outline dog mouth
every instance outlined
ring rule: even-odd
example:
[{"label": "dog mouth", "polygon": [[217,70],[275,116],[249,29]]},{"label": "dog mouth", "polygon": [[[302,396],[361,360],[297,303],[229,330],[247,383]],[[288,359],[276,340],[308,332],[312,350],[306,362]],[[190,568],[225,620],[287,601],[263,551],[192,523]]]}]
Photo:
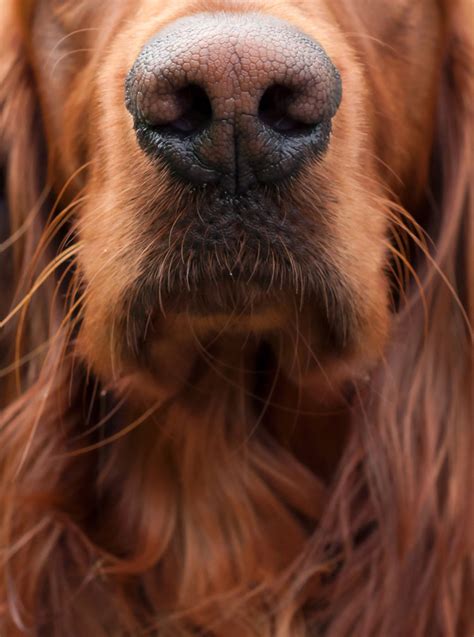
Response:
[{"label": "dog mouth", "polygon": [[243,233],[233,240],[226,242],[225,246],[211,240],[201,239],[201,249],[183,250],[181,255],[165,275],[156,277],[151,271],[147,273],[131,293],[133,300],[131,304],[138,316],[148,316],[150,322],[174,320],[178,317],[184,317],[195,325],[204,324],[235,330],[276,327],[280,323],[288,305],[295,313],[306,301],[306,285],[301,268],[290,262],[286,254],[284,260],[280,252],[263,247],[254,237],[248,238]]},{"label": "dog mouth", "polygon": [[139,287],[159,286],[163,297],[174,306],[184,301],[198,313],[239,310],[244,312],[247,306],[255,308],[274,296],[275,292],[285,292],[298,297],[303,295],[314,262],[319,259],[328,243],[329,220],[328,207],[320,191],[312,210],[303,210],[302,204],[293,195],[294,188],[272,188],[261,186],[239,196],[211,187],[188,189],[179,193],[179,203],[154,213],[156,224],[148,231],[156,238],[143,264]]},{"label": "dog mouth", "polygon": [[138,296],[145,300],[144,305],[152,306],[154,295],[163,313],[179,314],[184,312],[200,317],[208,315],[255,315],[291,297],[298,303],[304,297],[311,271],[310,263],[318,249],[314,223],[301,213],[295,202],[273,189],[256,189],[244,195],[237,195],[205,188],[187,195],[187,200],[180,215],[176,216],[172,210],[158,216],[162,227],[156,229],[155,235],[160,237],[147,259],[136,287]]},{"label": "dog mouth", "polygon": [[150,340],[158,338],[163,324],[175,324],[181,332],[190,329],[204,332],[206,336],[218,332],[250,332],[265,333],[282,330],[299,321],[303,313],[321,334],[332,349],[341,349],[348,342],[354,311],[344,279],[323,255],[328,243],[328,216],[322,206],[315,208],[312,215],[303,212],[295,199],[285,192],[261,188],[243,195],[234,195],[205,189],[189,194],[179,216],[172,210],[156,216],[162,225],[154,233],[159,237],[144,261],[141,274],[127,292],[123,302],[128,342],[133,341],[136,351]]}]

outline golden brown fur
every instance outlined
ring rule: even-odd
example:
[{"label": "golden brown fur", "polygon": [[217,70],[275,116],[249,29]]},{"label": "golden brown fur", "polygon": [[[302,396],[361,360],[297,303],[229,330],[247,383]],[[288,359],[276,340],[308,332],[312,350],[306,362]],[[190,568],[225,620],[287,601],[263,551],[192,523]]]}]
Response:
[{"label": "golden brown fur", "polygon": [[[469,1],[322,0],[173,2],[150,0],[5,0],[0,19],[0,147],[8,225],[0,245],[2,333],[0,343],[0,632],[2,636],[97,637],[130,635],[240,637],[464,637],[474,630],[468,596],[472,593],[472,346],[470,322],[474,311],[474,266],[472,252],[473,43]],[[179,226],[167,244],[176,216],[185,215],[196,200],[161,167],[158,176],[138,147],[123,102],[124,78],[146,39],[180,15],[223,9],[230,11],[261,11],[289,21],[322,43],[341,73],[345,93],[327,156],[298,177],[287,195],[305,214],[303,230],[314,249],[307,260],[291,262],[295,295],[277,296],[266,312],[202,318],[151,310],[148,289],[138,289],[148,262],[157,263],[156,285],[166,304],[167,282],[187,286],[179,252],[186,240]],[[324,349],[324,327],[309,320],[311,306],[304,294],[312,264],[323,253],[330,283],[323,287],[329,324],[338,325],[338,347]],[[206,271],[212,281],[218,265],[210,257]],[[284,276],[275,254],[274,277]]]}]

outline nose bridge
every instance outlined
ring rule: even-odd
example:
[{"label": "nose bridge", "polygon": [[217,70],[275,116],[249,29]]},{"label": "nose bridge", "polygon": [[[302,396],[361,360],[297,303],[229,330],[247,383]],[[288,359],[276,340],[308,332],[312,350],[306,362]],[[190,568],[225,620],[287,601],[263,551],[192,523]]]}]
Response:
[{"label": "nose bridge", "polygon": [[255,31],[249,24],[245,24],[238,29],[232,24],[222,26],[215,22],[214,29],[206,34],[206,40],[197,42],[196,47],[206,59],[206,63],[196,68],[196,74],[189,77],[189,81],[194,81],[205,89],[210,99],[213,115],[208,137],[200,144],[199,156],[206,164],[218,164],[222,171],[221,184],[229,191],[245,190],[252,181],[252,169],[257,154],[251,149],[260,144],[261,132],[261,124],[258,119],[258,106],[264,91],[272,81],[280,79],[274,71],[275,61],[284,66],[284,57],[256,37]]},{"label": "nose bridge", "polygon": [[[213,110],[214,122],[227,121],[237,124],[240,115],[245,112],[250,113],[254,111],[257,99],[257,89],[249,77],[245,53],[245,43],[239,35],[230,36],[225,43],[225,36],[231,35],[225,32],[217,39],[209,42],[206,47],[209,54],[209,64],[206,64],[201,73],[199,78],[209,95]],[[212,64],[217,61],[217,67]]]},{"label": "nose bridge", "polygon": [[259,102],[266,89],[274,83],[289,86],[296,86],[295,78],[304,71],[290,49],[286,50],[270,28],[259,28],[244,22],[244,26],[222,29],[216,24],[214,33],[210,32],[204,48],[208,56],[208,62],[199,70],[198,83],[203,85],[211,98],[216,118],[225,117],[231,112],[236,116],[242,115],[253,116],[257,114]]},{"label": "nose bridge", "polygon": [[237,121],[241,113],[250,113],[254,111],[257,98],[256,92],[258,86],[252,85],[246,64],[244,44],[240,37],[235,37],[229,43],[230,47],[227,65],[224,72],[223,83],[213,81],[212,75],[208,78],[213,87],[215,93],[216,113],[216,118],[225,118],[232,114]]},{"label": "nose bridge", "polygon": [[[194,83],[204,88],[210,99],[215,120],[227,119],[229,115],[236,116],[243,114],[252,115],[256,113],[259,100],[271,81],[283,80],[285,75],[281,72],[286,63],[284,54],[258,40],[255,33],[249,28],[237,30],[236,26],[225,29],[215,23],[215,28],[210,30],[180,53],[175,62],[177,66],[181,65],[185,72],[181,79],[181,84]],[[274,72],[276,64],[280,65],[279,73]]]}]

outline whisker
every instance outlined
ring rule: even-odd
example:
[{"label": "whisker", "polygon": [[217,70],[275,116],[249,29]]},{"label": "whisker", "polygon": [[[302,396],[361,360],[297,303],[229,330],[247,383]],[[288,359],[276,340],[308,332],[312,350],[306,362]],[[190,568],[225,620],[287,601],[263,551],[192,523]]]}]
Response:
[{"label": "whisker", "polygon": [[35,218],[41,210],[50,192],[50,187],[45,187],[39,197],[37,202],[30,211],[21,225],[7,239],[0,243],[0,254],[6,251],[14,245],[28,230],[31,226]]},{"label": "whisker", "polygon": [[82,247],[80,243],[77,243],[58,255],[43,271],[39,276],[31,289],[25,296],[9,313],[3,320],[0,320],[0,329],[2,329],[21,309],[25,304],[29,302],[31,298],[35,293],[54,272],[64,263],[74,255],[78,253]]},{"label": "whisker", "polygon": [[80,53],[89,53],[95,50],[91,48],[79,48],[79,49],[68,51],[56,60],[50,72],[50,76],[53,77],[58,68],[62,62],[68,58]]},{"label": "whisker", "polygon": [[74,36],[80,34],[94,31],[96,32],[101,30],[99,28],[91,27],[87,27],[85,28],[77,29],[67,34],[59,39],[52,48],[49,53],[48,58],[48,62],[50,61],[59,47]]}]

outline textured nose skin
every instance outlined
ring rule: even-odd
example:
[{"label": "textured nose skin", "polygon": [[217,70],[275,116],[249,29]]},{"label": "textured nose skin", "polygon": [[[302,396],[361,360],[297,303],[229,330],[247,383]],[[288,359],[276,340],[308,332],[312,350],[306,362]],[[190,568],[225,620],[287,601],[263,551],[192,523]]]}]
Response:
[{"label": "textured nose skin", "polygon": [[138,141],[148,155],[165,160],[175,175],[195,184],[216,183],[225,191],[241,192],[258,183],[275,183],[294,174],[305,161],[324,152],[329,142],[331,123],[340,103],[342,90],[339,74],[324,50],[314,41],[287,23],[257,14],[222,14],[200,14],[174,22],[146,44],[129,73],[126,84],[126,105],[133,117]]}]

